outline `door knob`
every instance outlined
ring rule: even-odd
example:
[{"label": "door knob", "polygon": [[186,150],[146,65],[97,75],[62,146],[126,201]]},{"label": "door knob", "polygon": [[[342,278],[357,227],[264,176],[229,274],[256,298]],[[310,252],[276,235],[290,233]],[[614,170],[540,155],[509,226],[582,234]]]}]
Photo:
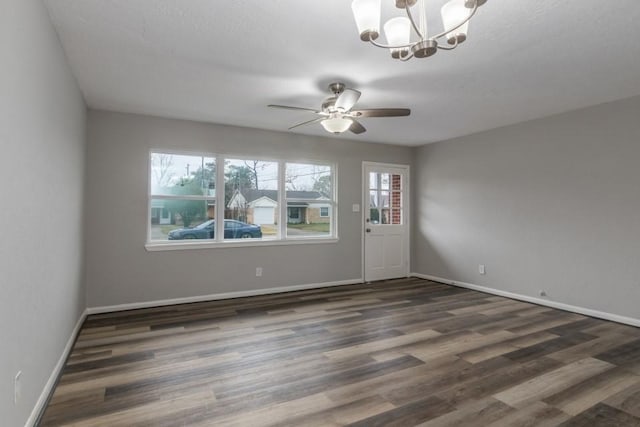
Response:
[{"label": "door knob", "polygon": [[371,229],[370,228],[366,228],[365,232],[366,231],[368,233],[372,232],[371,231]]}]

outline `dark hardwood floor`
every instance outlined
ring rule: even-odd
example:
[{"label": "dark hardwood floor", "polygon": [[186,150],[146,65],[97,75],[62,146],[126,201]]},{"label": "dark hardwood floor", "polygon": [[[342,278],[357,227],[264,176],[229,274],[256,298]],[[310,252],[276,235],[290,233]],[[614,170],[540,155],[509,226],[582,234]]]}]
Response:
[{"label": "dark hardwood floor", "polygon": [[41,426],[344,426],[640,426],[640,329],[415,278],[212,302],[189,304],[88,316],[41,422]]}]

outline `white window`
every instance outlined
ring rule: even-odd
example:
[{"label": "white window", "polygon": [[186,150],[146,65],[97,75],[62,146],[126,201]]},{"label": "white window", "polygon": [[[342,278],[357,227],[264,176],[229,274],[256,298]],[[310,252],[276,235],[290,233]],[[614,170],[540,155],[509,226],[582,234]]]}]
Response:
[{"label": "white window", "polygon": [[[332,240],[336,238],[335,197],[335,165],[317,163],[292,163],[284,161],[229,157],[218,155],[180,154],[164,152],[152,152],[150,156],[149,195],[149,218],[148,247],[193,247],[227,244],[256,244],[291,241]],[[215,218],[224,218],[219,224]],[[189,245],[178,245],[187,241]]]},{"label": "white window", "polygon": [[277,220],[276,216],[278,209],[278,162],[240,159],[225,159],[224,164],[225,207],[224,211],[225,225],[224,239],[252,238],[276,239],[278,235]]},{"label": "white window", "polygon": [[150,188],[150,202],[151,208],[149,241],[167,241],[203,239],[208,240],[214,238],[213,228],[210,221],[214,217],[216,204],[215,183],[216,159],[211,157],[188,155],[178,155],[162,153],[151,153]]},{"label": "white window", "polygon": [[286,200],[288,211],[286,234],[288,238],[313,238],[324,237],[333,235],[334,220],[330,215],[330,210],[327,205],[334,206],[334,176],[333,169],[330,165],[305,163],[287,163],[285,173]]}]

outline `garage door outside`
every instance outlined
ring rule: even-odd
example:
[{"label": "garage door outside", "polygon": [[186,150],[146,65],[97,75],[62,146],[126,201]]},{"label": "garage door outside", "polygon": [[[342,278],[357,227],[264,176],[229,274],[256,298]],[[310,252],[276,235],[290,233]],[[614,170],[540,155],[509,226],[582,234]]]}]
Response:
[{"label": "garage door outside", "polygon": [[260,225],[267,224],[274,224],[274,207],[254,207],[254,216],[253,220],[254,224]]}]

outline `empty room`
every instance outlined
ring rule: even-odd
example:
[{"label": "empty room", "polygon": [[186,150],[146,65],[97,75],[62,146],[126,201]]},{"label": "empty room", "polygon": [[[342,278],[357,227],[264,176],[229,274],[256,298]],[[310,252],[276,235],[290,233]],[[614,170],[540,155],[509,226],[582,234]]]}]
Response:
[{"label": "empty room", "polygon": [[0,7],[0,121],[3,242],[0,251],[0,426],[640,426],[640,25],[639,1],[543,0],[528,2],[505,0],[248,0],[229,2],[198,0],[3,0]]}]

